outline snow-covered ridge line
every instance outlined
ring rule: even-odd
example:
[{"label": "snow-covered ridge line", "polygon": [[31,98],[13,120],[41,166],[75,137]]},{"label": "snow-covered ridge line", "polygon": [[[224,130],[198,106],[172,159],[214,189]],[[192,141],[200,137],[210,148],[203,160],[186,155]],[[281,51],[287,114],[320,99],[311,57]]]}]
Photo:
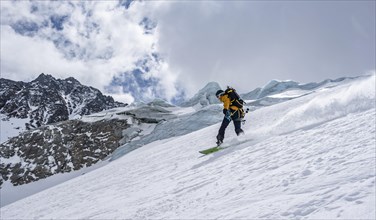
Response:
[{"label": "snow-covered ridge line", "polygon": [[[321,91],[327,94],[324,96],[318,96],[311,99],[305,103],[291,111],[275,123],[275,128],[282,133],[311,126],[345,116],[351,113],[361,112],[370,109],[375,108],[375,85],[376,79],[375,74],[365,79],[361,78],[354,81],[358,83],[346,83],[339,86],[333,91],[327,88],[323,88]],[[288,129],[284,128],[286,124],[292,125]]]},{"label": "snow-covered ridge line", "polygon": [[[355,79],[361,77],[342,77],[334,80],[328,79],[323,81],[319,83],[313,83],[315,82],[303,84],[290,80],[283,80],[285,81],[277,80],[272,80],[269,82],[264,86],[260,88],[257,88],[250,92],[242,95],[243,99],[254,100],[261,99],[268,96],[273,96],[273,95],[282,93],[286,91],[292,90],[307,91],[307,92],[318,89],[321,87],[324,87],[338,84],[339,83]],[[363,77],[367,77],[365,76],[360,76]]]}]

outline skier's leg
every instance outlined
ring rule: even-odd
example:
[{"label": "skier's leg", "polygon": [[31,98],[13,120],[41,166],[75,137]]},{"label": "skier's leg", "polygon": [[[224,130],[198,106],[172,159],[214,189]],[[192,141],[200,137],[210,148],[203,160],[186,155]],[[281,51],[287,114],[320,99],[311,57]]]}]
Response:
[{"label": "skier's leg", "polygon": [[241,119],[240,115],[241,117],[239,110],[235,112],[234,112],[233,116],[232,120],[233,118],[234,128],[235,126],[235,131],[238,136],[243,133],[245,132],[241,129]]},{"label": "skier's leg", "polygon": [[234,120],[235,131],[238,136],[241,134],[245,133],[244,132],[241,128],[241,121],[239,118],[238,120]]},{"label": "skier's leg", "polygon": [[221,126],[218,132],[217,139],[217,144],[218,144],[222,143],[224,138],[225,132],[226,129],[230,122],[228,119],[224,118],[222,122]]}]

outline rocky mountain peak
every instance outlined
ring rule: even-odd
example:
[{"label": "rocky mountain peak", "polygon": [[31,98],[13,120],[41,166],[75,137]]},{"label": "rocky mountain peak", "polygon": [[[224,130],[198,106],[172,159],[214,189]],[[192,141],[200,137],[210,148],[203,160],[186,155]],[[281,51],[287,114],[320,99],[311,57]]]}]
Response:
[{"label": "rocky mountain peak", "polygon": [[70,84],[82,85],[81,84],[81,83],[73,77],[69,77],[65,79],[66,82]]},{"label": "rocky mountain peak", "polygon": [[42,73],[34,80],[33,81],[41,82],[52,81],[56,81],[56,79],[51,75]]},{"label": "rocky mountain peak", "polygon": [[36,86],[43,87],[47,89],[53,89],[57,87],[58,87],[58,82],[53,76],[46,74],[43,73],[39,75],[35,80],[31,81],[31,85],[32,84]]},{"label": "rocky mountain peak", "polygon": [[126,104],[117,102],[111,97],[103,95],[100,91],[94,88],[83,85],[78,81],[72,77],[63,80],[57,79],[50,75],[42,73],[34,80],[28,83],[14,81],[6,79],[0,79],[1,88],[0,89],[0,113],[5,115],[9,118],[14,118],[29,119],[29,122],[25,125],[27,129],[39,127],[42,125],[59,122],[108,109],[116,107],[125,106]]}]

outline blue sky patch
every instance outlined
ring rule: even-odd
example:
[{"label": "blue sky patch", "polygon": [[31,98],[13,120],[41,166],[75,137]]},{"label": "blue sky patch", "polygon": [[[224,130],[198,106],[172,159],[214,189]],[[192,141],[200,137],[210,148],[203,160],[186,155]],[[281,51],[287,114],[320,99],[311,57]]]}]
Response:
[{"label": "blue sky patch", "polygon": [[145,94],[151,93],[156,97],[163,97],[163,95],[158,94],[156,88],[158,84],[159,80],[153,77],[147,78],[145,77],[144,72],[139,69],[134,70],[129,72],[124,72],[120,76],[114,77],[110,85],[106,87],[106,90],[111,93],[112,92],[118,92],[116,91],[112,91],[113,87],[121,86],[124,93],[130,93],[136,100],[143,101],[147,102],[152,100]]},{"label": "blue sky patch", "polygon": [[126,9],[130,9],[129,8],[134,1],[135,0],[120,0],[119,3],[119,5],[125,7]]},{"label": "blue sky patch", "polygon": [[15,32],[24,36],[33,36],[38,32],[39,28],[38,24],[34,22],[24,20],[20,20],[13,24],[11,26]]},{"label": "blue sky patch", "polygon": [[53,28],[59,31],[63,30],[64,26],[63,28],[64,21],[69,17],[65,15],[66,16],[53,15],[51,17],[50,15],[50,20],[52,24],[52,28]]},{"label": "blue sky patch", "polygon": [[148,17],[144,17],[142,21],[138,24],[141,25],[144,29],[144,33],[147,34],[152,34],[154,29],[157,27],[157,22],[153,21],[149,18]]}]

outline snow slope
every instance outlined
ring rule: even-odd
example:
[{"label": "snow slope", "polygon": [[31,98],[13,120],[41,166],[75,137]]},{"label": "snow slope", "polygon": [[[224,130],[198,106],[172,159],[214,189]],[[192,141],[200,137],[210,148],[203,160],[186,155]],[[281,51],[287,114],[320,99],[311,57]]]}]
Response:
[{"label": "snow slope", "polygon": [[375,219],[375,190],[376,154],[375,75],[341,83],[333,88],[323,88],[305,96],[275,105],[258,109],[246,116],[247,124],[243,127],[247,135],[235,137],[232,125],[227,130],[225,142],[229,148],[211,155],[201,156],[198,151],[211,146],[220,124],[216,124],[189,134],[164,140],[156,141],[135,150],[91,172],[19,201],[1,208],[1,218],[6,219],[106,219],[125,218],[136,219],[140,218],[155,219],[281,219]]},{"label": "snow slope", "polygon": [[17,136],[21,133],[25,131],[26,131],[25,124],[29,122],[29,119],[27,118],[23,119],[15,118],[9,118],[9,117],[5,115],[0,113],[0,143],[2,143],[8,140],[9,138]]}]

